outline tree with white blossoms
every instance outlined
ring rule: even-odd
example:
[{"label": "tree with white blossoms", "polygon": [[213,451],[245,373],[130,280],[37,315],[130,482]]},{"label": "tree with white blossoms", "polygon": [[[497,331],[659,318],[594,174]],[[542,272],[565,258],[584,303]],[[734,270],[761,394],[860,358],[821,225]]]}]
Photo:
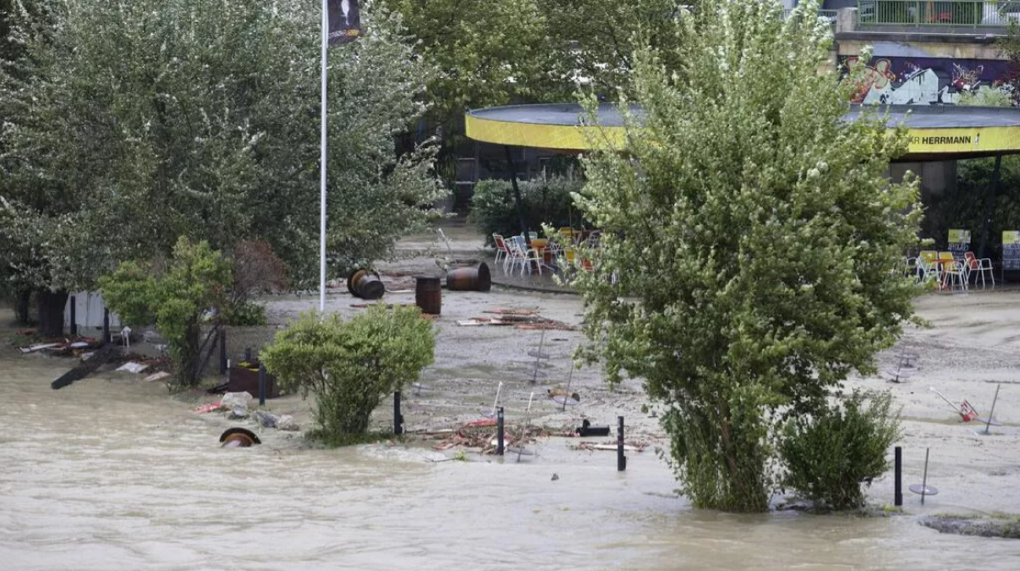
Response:
[{"label": "tree with white blossoms", "polygon": [[[591,356],[603,358],[611,383],[626,375],[642,379],[649,397],[665,406],[663,424],[671,440],[670,457],[683,491],[699,507],[738,511],[766,511],[777,482],[775,443],[783,419],[824,408],[828,393],[854,370],[873,371],[875,352],[891,345],[912,313],[913,286],[896,267],[905,247],[914,242],[920,214],[916,182],[891,183],[886,174],[890,159],[906,152],[908,141],[905,129],[885,130],[883,117],[866,112],[855,122],[846,121],[853,81],[841,83],[828,62],[832,37],[828,22],[816,20],[817,2],[804,2],[784,22],[781,5],[773,0],[704,0],[695,13],[681,16],[689,39],[670,60],[686,62],[683,75],[666,73],[654,48],[636,54],[634,101],[622,101],[628,124],[625,153],[604,147],[583,159],[588,179],[584,195],[575,197],[589,219],[605,231],[599,249],[587,253],[594,265],[575,282],[586,302],[585,329],[593,343]],[[593,97],[586,102],[591,122],[597,122],[597,104]],[[627,103],[640,103],[643,113],[627,114]],[[600,140],[597,128],[587,130],[595,143]]]},{"label": "tree with white blossoms", "polygon": [[[288,263],[295,283],[312,283],[317,275],[319,167],[320,1],[282,0],[259,2],[210,2],[206,0],[59,0],[51,3],[50,25],[17,28],[25,57],[0,63],[0,198],[0,220],[8,246],[0,247],[0,279],[31,285],[54,310],[42,326],[43,333],[57,333],[62,323],[55,316],[69,290],[92,287],[99,275],[113,271],[118,261],[165,256],[182,235],[228,253],[239,240],[264,240]],[[330,50],[329,119],[329,266],[333,275],[389,255],[400,234],[422,228],[439,213],[431,205],[445,195],[432,173],[433,150],[425,147],[398,158],[393,139],[426,110],[420,100],[431,72],[412,52],[396,18],[373,20],[370,10],[362,15],[368,32],[362,41]]]}]

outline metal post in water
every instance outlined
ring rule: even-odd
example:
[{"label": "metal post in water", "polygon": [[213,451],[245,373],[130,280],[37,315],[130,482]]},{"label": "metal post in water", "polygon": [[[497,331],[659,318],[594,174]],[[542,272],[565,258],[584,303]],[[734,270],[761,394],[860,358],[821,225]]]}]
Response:
[{"label": "metal post in water", "polygon": [[894,472],[894,506],[899,507],[903,505],[902,486],[902,447],[897,446],[895,449]]},{"label": "metal post in water", "polygon": [[990,424],[992,420],[992,415],[994,414],[994,410],[1001,385],[1002,384],[997,384],[997,387],[991,410],[986,421],[986,428],[984,432],[986,435],[990,433]]},{"label": "metal post in water", "polygon": [[924,505],[925,499],[925,495],[927,491],[927,487],[926,482],[928,467],[929,455],[930,449],[926,448],[926,455],[924,471],[922,486],[921,497],[921,504]]},{"label": "metal post in water", "polygon": [[219,331],[219,337],[218,341],[220,345],[220,374],[225,375],[228,373],[229,365],[227,357],[226,340],[226,332],[224,328]]},{"label": "metal post in water", "polygon": [[252,355],[251,348],[247,346],[244,350],[244,360],[245,362],[250,364],[252,360]]},{"label": "metal post in water", "polygon": [[570,389],[572,378],[573,373],[575,368],[573,359],[571,356],[570,365],[570,371],[568,377],[568,381],[564,397],[561,411],[565,412],[568,397],[570,399]]},{"label": "metal post in water", "polygon": [[109,316],[109,310],[104,307],[103,327],[102,331],[102,335],[103,343],[108,345],[111,341],[110,329]]},{"label": "metal post in water", "polygon": [[401,435],[403,432],[403,418],[401,412],[401,392],[397,390],[394,394],[394,435]]},{"label": "metal post in water", "polygon": [[260,407],[265,405],[267,385],[267,375],[265,365],[260,363],[259,367],[258,378],[259,405]]},{"label": "metal post in water", "polygon": [[497,443],[496,456],[504,456],[504,408],[499,406],[497,413]]},{"label": "metal post in water", "polygon": [[75,336],[77,335],[76,310],[76,297],[72,295],[70,298],[69,314],[70,328],[70,335]]},{"label": "metal post in water", "polygon": [[617,465],[618,471],[626,471],[626,457],[624,453],[624,417],[619,415],[618,419],[617,442]]}]

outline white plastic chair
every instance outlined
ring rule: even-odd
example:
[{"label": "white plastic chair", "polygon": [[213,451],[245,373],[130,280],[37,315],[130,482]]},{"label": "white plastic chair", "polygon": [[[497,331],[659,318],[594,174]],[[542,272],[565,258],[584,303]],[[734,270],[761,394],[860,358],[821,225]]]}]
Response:
[{"label": "white plastic chair", "polygon": [[[995,286],[994,273],[991,258],[983,258],[979,259],[971,252],[965,253],[965,269],[967,281],[970,282],[970,275],[975,273],[981,276],[982,288],[986,287],[985,274],[987,274],[991,280],[993,288]],[[977,280],[975,276],[975,285]]]},{"label": "white plastic chair", "polygon": [[944,269],[944,279],[943,286],[953,291],[958,288],[967,292],[968,286],[967,271],[963,263],[958,261],[949,262],[947,261],[943,263]]},{"label": "white plastic chair", "polygon": [[506,258],[508,254],[507,248],[503,236],[495,233],[492,234],[496,250],[495,264],[498,264]]}]

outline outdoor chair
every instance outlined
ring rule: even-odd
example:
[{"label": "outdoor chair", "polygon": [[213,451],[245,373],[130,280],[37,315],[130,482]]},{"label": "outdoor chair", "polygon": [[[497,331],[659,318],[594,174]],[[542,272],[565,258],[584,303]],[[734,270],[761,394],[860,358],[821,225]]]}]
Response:
[{"label": "outdoor chair", "polygon": [[521,262],[525,256],[519,245],[518,239],[521,236],[511,236],[513,237],[503,239],[506,247],[506,255],[503,260],[504,266],[504,273],[509,274],[513,272],[517,264]]},{"label": "outdoor chair", "polygon": [[[994,287],[995,283],[992,262],[991,258],[984,258],[978,259],[973,252],[965,252],[965,270],[968,283],[970,275],[975,273],[979,274],[981,278],[982,288],[986,287],[985,274],[987,273]],[[975,286],[978,278],[975,275]]]},{"label": "outdoor chair", "polygon": [[507,248],[503,238],[500,234],[492,233],[496,250],[495,264],[499,264],[508,255]]},{"label": "outdoor chair", "polygon": [[523,275],[526,268],[529,274],[532,272],[532,262],[536,262],[536,266],[540,276],[542,273],[542,260],[535,248],[528,248],[525,239],[523,235],[513,236],[515,244],[515,257],[514,264],[511,268],[511,273],[518,262],[521,264],[521,275]]},{"label": "outdoor chair", "polygon": [[941,278],[941,265],[938,261],[938,252],[931,250],[922,250],[917,259],[919,272],[918,279],[922,282],[926,280],[932,279],[938,282]]},{"label": "outdoor chair", "polygon": [[949,288],[951,292],[957,288],[966,291],[968,288],[967,271],[963,263],[958,261],[943,261],[943,277],[942,288]]}]

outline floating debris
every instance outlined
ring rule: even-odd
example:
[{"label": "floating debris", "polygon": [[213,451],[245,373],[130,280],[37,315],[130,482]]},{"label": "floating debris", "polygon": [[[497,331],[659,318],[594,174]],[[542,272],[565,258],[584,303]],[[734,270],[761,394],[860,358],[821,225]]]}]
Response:
[{"label": "floating debris", "polygon": [[132,362],[128,362],[123,365],[115,370],[120,371],[130,372],[136,374],[144,371],[150,367],[150,364],[144,363]]},{"label": "floating debris", "polygon": [[525,330],[550,330],[573,331],[577,328],[563,322],[543,317],[532,311],[495,310],[483,312],[499,315],[495,317],[478,316],[467,320],[460,320],[456,323],[461,326],[513,326],[518,329]]},{"label": "floating debris", "polygon": [[165,371],[161,371],[153,374],[143,379],[144,382],[153,382],[162,380],[171,377],[170,373]]},{"label": "floating debris", "polygon": [[[585,441],[569,446],[574,450],[597,451],[616,451],[618,447],[616,443],[611,441],[602,443],[598,442]],[[637,441],[625,442],[624,451],[637,452],[642,452],[649,444]]]}]

